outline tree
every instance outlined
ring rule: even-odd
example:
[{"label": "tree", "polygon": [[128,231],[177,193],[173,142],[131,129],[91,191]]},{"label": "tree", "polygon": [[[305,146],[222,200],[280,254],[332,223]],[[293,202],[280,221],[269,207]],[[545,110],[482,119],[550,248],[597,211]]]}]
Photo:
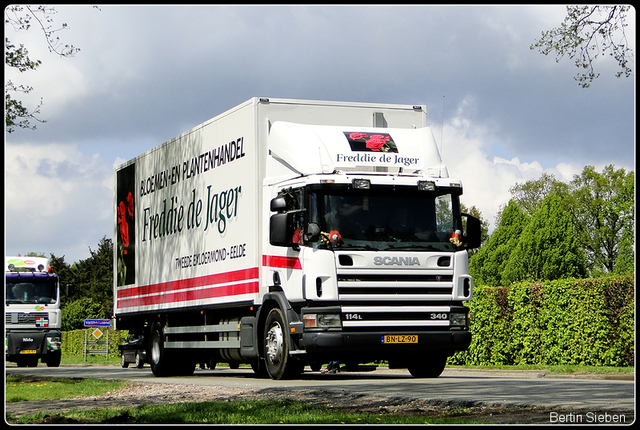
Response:
[{"label": "tree", "polygon": [[110,316],[113,308],[113,241],[104,236],[99,243],[97,252],[89,248],[91,256],[88,259],[80,261],[73,266],[73,288],[74,290],[73,299],[89,297],[95,302],[100,304],[106,313]]},{"label": "tree", "polygon": [[[581,175],[576,175],[570,185],[571,191],[570,196],[566,203],[574,218],[577,237],[587,256],[588,265],[593,273],[624,273],[629,271],[630,260],[633,260],[633,241],[635,217],[634,199],[635,195],[634,172],[627,172],[623,169],[615,169],[612,164],[604,168],[602,173],[598,173],[592,166],[585,167]],[[622,265],[617,272],[615,265],[619,262]]]},{"label": "tree", "polygon": [[53,268],[53,272],[57,274],[59,278],[60,286],[61,305],[64,307],[69,301],[69,293],[73,291],[73,272],[71,266],[64,261],[65,256],[57,257],[53,254],[50,254],[49,264]]},{"label": "tree", "polygon": [[471,259],[469,265],[469,271],[477,284],[495,286],[504,285],[503,280],[503,274],[509,258],[514,251],[518,244],[519,238],[529,221],[529,216],[525,214],[519,206],[514,200],[510,201],[503,211],[499,224],[495,231]]},{"label": "tree", "polygon": [[[70,57],[81,50],[71,45],[62,43],[56,33],[68,27],[64,22],[60,28],[54,27],[53,15],[57,14],[56,8],[49,6],[40,6],[36,8],[26,5],[10,5],[5,8],[5,24],[11,24],[16,31],[28,31],[34,23],[43,33],[50,52],[62,57]],[[34,120],[42,123],[47,121],[38,118],[42,104],[42,98],[36,108],[31,110],[24,106],[21,101],[12,97],[12,93],[28,94],[34,89],[30,86],[14,84],[10,79],[5,85],[5,111],[6,131],[11,134],[16,128],[31,129],[37,128],[29,121]],[[22,44],[17,47],[5,36],[5,62],[7,66],[17,69],[19,72],[34,71],[42,64],[40,60],[31,60],[28,55],[28,51]]]},{"label": "tree", "polygon": [[532,180],[522,183],[517,183],[509,189],[512,198],[525,213],[530,216],[539,208],[542,201],[546,196],[554,193],[563,196],[567,194],[568,190],[567,185],[557,180],[553,174],[543,173],[541,177],[536,180]]},{"label": "tree", "polygon": [[558,195],[551,194],[543,199],[540,206],[533,215],[530,221],[523,230],[517,246],[511,254],[502,274],[503,279],[510,283],[520,281],[538,281],[568,278],[580,278],[586,275],[584,256],[580,248],[575,234],[571,215],[564,206],[562,200]]},{"label": "tree", "polygon": [[594,71],[593,63],[599,56],[607,53],[617,61],[620,70],[615,75],[628,77],[632,75],[632,70],[629,64],[633,55],[627,43],[625,32],[627,13],[630,6],[616,5],[608,6],[567,6],[567,15],[559,27],[551,30],[542,32],[542,37],[529,47],[533,50],[537,48],[539,52],[545,55],[556,52],[556,63],[566,55],[575,61],[575,66],[584,71],[573,77],[581,87],[586,88],[600,75]]},{"label": "tree", "polygon": [[105,319],[110,318],[111,312],[105,313],[104,307],[89,297],[84,297],[68,304],[62,311],[62,330],[65,331],[76,330],[84,328],[84,319]]},{"label": "tree", "polygon": [[587,268],[592,275],[633,273],[634,247],[634,198],[635,192],[633,171],[628,173],[623,169],[616,169],[612,164],[604,168],[602,173],[596,172],[594,166],[586,166],[581,175],[575,175],[573,180],[568,184],[557,181],[553,175],[543,174],[539,179],[516,185],[510,189],[512,198],[525,213],[531,215],[539,208],[545,196],[556,195],[560,197],[566,210],[572,213],[575,232],[579,245],[586,257]]}]

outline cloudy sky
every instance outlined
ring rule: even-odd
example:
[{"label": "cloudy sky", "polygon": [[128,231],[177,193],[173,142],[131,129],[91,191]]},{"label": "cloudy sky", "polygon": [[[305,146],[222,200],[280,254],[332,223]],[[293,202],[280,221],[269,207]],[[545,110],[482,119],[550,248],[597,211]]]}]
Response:
[{"label": "cloudy sky", "polygon": [[[255,96],[265,97],[427,105],[429,121],[451,176],[461,178],[465,189],[463,203],[480,208],[484,218],[493,223],[497,210],[509,201],[509,187],[548,173],[568,182],[588,164],[600,171],[608,164],[635,171],[635,78],[615,78],[616,64],[608,57],[594,63],[601,75],[589,89],[581,89],[573,78],[578,71],[570,58],[557,62],[529,48],[542,33],[561,24],[567,10],[562,6],[99,6],[56,6],[55,24],[67,23],[68,29],[57,33],[62,43],[74,45],[82,50],[70,59],[51,54],[36,27],[22,33],[5,24],[5,35],[13,44],[25,44],[31,58],[43,61],[38,70],[19,74],[5,68],[5,78],[34,88],[24,103],[34,108],[42,98],[41,118],[48,120],[34,131],[21,129],[5,136],[5,254],[52,253],[70,263],[88,258],[103,236],[113,237],[112,168]],[[635,10],[629,11],[627,42],[635,50]]]}]

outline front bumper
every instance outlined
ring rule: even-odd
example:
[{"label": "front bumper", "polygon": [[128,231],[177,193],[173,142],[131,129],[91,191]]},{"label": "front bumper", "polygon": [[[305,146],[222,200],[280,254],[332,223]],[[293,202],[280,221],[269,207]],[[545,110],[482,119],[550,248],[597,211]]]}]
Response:
[{"label": "front bumper", "polygon": [[457,351],[467,350],[471,341],[471,334],[468,330],[426,331],[407,331],[400,333],[406,337],[417,336],[417,343],[387,343],[383,341],[385,336],[397,334],[388,332],[351,332],[337,331],[307,332],[303,333],[301,342],[308,356],[333,357],[344,360],[350,357],[357,357],[360,362],[371,360],[392,360],[402,358],[415,354],[438,354],[451,355]]},{"label": "front bumper", "polygon": [[40,331],[32,330],[13,330],[5,332],[6,338],[6,354],[10,362],[18,358],[33,357],[40,358],[61,350],[61,331],[57,330]]}]

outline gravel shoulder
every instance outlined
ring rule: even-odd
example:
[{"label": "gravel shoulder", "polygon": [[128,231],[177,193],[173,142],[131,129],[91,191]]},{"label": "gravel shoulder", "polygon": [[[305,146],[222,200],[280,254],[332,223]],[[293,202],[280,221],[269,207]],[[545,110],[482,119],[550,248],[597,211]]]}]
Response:
[{"label": "gravel shoulder", "polygon": [[[549,424],[551,409],[541,407],[495,404],[485,404],[477,402],[460,402],[425,400],[397,397],[376,396],[332,390],[278,389],[254,389],[214,386],[155,383],[130,382],[126,388],[110,392],[100,396],[80,397],[44,402],[19,402],[6,404],[6,416],[16,417],[43,412],[47,415],[41,422],[57,424],[78,422],[61,417],[60,414],[74,409],[86,409],[149,405],[192,402],[232,401],[258,399],[293,399],[305,402],[353,412],[377,414],[409,414],[427,417],[464,417],[486,423],[521,424]],[[627,424],[633,422],[633,411],[621,411],[625,418]],[[572,409],[570,413],[577,415],[589,412]],[[563,413],[555,407],[553,413]],[[127,422],[125,415],[120,422]],[[119,423],[117,419],[112,423]]]}]

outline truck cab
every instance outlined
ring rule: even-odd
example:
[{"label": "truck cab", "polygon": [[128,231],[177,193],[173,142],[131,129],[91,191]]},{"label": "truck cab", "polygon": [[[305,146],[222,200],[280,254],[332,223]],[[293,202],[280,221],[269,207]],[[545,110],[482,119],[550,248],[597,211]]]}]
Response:
[{"label": "truck cab", "polygon": [[47,258],[33,257],[6,257],[6,287],[5,310],[6,317],[5,332],[5,348],[7,361],[16,362],[19,367],[36,367],[39,360],[51,367],[59,367],[61,358],[61,320],[59,279],[49,266]]}]

